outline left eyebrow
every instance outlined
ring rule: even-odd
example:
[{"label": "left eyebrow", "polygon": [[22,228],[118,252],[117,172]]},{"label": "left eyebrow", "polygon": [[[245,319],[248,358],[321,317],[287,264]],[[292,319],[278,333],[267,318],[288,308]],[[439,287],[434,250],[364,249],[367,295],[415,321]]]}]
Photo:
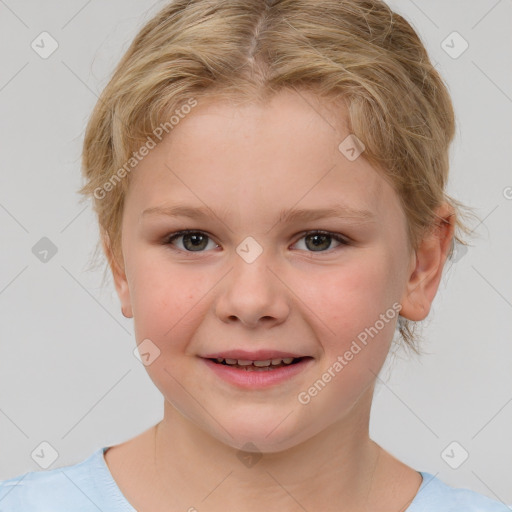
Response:
[{"label": "left eyebrow", "polygon": [[278,219],[278,223],[293,222],[302,222],[313,221],[325,218],[342,218],[353,219],[363,221],[371,221],[375,219],[375,215],[371,211],[367,210],[354,208],[343,205],[333,205],[335,206],[318,209],[293,209],[289,210],[285,209],[281,211]]},{"label": "left eyebrow", "polygon": [[[376,217],[371,211],[367,210],[349,207],[345,205],[334,205],[330,207],[318,209],[284,209],[280,211],[278,218],[277,223],[286,223],[314,221],[324,218],[344,218],[362,221],[373,221]],[[153,207],[146,209],[142,212],[141,217],[148,215],[161,215],[173,217],[184,217],[196,219],[210,219],[215,215],[213,211],[205,207],[192,207],[185,205],[175,205],[173,206],[163,206]]]},{"label": "left eyebrow", "polygon": [[197,219],[205,219],[210,218],[215,215],[211,210],[205,207],[192,207],[184,205],[176,205],[174,206],[162,206],[147,208],[141,213],[140,218],[147,215],[160,215],[174,217],[185,217]]}]

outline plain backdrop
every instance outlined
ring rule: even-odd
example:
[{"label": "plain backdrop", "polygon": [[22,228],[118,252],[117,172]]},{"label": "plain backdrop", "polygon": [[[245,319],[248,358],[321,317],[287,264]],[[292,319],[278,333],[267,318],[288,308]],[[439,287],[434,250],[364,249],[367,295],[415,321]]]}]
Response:
[{"label": "plain backdrop", "polygon": [[[49,469],[79,462],[100,447],[128,440],[157,422],[162,416],[163,399],[134,353],[133,320],[124,318],[111,281],[101,289],[102,269],[88,270],[99,232],[89,203],[79,204],[81,142],[88,117],[115,66],[141,25],[166,3],[146,0],[75,1],[0,0],[0,218],[1,240],[0,265],[0,479],[42,469],[31,456],[46,441],[58,454]],[[389,4],[408,19],[418,31],[452,95],[457,115],[457,135],[451,151],[451,174],[448,192],[474,209],[482,221],[475,229],[474,245],[447,269],[423,333],[427,355],[413,359],[403,352],[389,359],[379,377],[372,411],[371,436],[386,449],[417,470],[428,471],[449,484],[468,488],[512,504],[512,274],[510,270],[512,197],[511,149],[512,81],[512,0],[394,0]],[[46,31],[59,46],[48,58],[42,58],[30,44]],[[47,261],[41,261],[40,247],[48,249]]]}]

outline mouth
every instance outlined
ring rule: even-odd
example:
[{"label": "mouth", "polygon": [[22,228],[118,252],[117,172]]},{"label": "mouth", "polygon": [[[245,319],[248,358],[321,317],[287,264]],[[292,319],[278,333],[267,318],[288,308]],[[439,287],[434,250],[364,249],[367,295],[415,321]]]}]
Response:
[{"label": "mouth", "polygon": [[230,385],[240,389],[251,390],[270,388],[286,382],[299,376],[314,364],[314,358],[310,356],[303,356],[288,353],[271,351],[250,352],[232,351],[223,353],[211,354],[201,358],[214,375]]},{"label": "mouth", "polygon": [[211,361],[219,365],[224,365],[228,367],[245,371],[272,371],[284,367],[288,367],[299,363],[305,359],[313,359],[307,355],[303,357],[293,357],[279,358],[260,360],[238,359],[217,357],[219,358],[207,358]]}]

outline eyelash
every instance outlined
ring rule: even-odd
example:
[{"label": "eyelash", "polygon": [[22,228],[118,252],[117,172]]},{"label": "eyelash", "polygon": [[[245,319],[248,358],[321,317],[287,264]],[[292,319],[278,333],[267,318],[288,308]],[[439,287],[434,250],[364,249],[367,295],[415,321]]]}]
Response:
[{"label": "eyelash", "polygon": [[[207,233],[199,230],[183,230],[171,234],[166,237],[163,244],[170,246],[172,250],[175,250],[184,253],[190,254],[208,252],[206,251],[189,251],[176,248],[172,242],[181,237],[188,234],[198,234],[203,235],[215,243],[211,236]],[[320,230],[304,231],[296,243],[303,238],[310,235],[323,235],[328,236],[343,246],[347,246],[351,245],[348,239],[336,233]],[[312,254],[320,253],[329,253],[339,248],[339,246],[334,248],[323,251],[306,251]]]}]

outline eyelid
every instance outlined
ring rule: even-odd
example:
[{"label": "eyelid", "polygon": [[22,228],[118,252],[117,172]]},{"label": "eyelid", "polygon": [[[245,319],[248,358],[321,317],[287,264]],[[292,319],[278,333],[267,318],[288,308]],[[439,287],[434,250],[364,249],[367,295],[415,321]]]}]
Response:
[{"label": "eyelid", "polygon": [[302,251],[309,255],[309,257],[314,257],[314,255],[332,255],[334,252],[343,247],[348,247],[352,245],[351,239],[346,236],[339,233],[326,230],[316,229],[311,230],[307,230],[297,235],[297,241],[292,245],[295,245],[306,236],[308,235],[312,236],[317,235],[327,235],[333,240],[338,243],[338,246],[330,248],[324,251]]},{"label": "eyelid", "polygon": [[215,239],[215,237],[206,231],[195,229],[185,229],[183,230],[177,231],[169,234],[164,237],[163,242],[164,245],[169,245],[174,249],[180,252],[190,254],[206,252],[209,251],[186,251],[176,248],[173,243],[172,244],[173,239],[177,239],[185,235],[190,234],[199,234],[204,235],[209,238],[209,240],[213,242],[218,246],[220,245]]},{"label": "eyelid", "polygon": [[[352,244],[352,240],[348,237],[339,233],[326,230],[316,229],[306,230],[296,235],[295,236],[296,240],[292,245],[296,244],[303,238],[308,235],[327,235],[340,244],[340,245],[334,248],[331,248],[325,251],[305,251],[311,254],[315,254],[330,253],[335,250],[340,246],[349,246]],[[207,237],[219,247],[220,245],[211,234],[206,231],[195,229],[184,229],[170,234],[165,237],[163,243],[172,247],[172,249],[189,254],[199,253],[205,253],[210,251],[186,251],[176,248],[172,242],[172,241],[190,233],[195,234],[201,234]]]},{"label": "eyelid", "polygon": [[[298,237],[297,241],[307,235],[327,235],[343,244],[349,245],[351,243],[351,239],[347,236],[340,233],[335,232],[326,230],[316,229],[308,230],[302,232],[297,235]],[[326,251],[320,251],[323,252],[328,252]]]}]

